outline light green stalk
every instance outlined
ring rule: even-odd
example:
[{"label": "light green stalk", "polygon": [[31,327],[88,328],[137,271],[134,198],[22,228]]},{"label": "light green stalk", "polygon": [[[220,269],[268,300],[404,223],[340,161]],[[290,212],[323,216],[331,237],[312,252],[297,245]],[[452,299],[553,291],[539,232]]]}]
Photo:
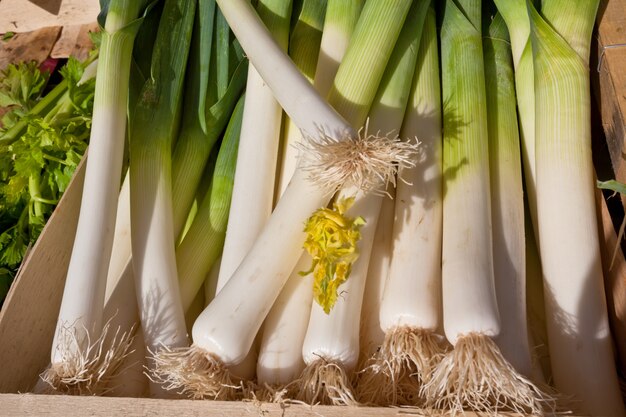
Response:
[{"label": "light green stalk", "polygon": [[379,85],[393,49],[391,45],[395,44],[412,1],[379,0],[367,2],[363,8],[346,52],[340,65],[328,96],[328,102],[357,130],[363,126],[378,89]]},{"label": "light green stalk", "polygon": [[[245,84],[245,75],[247,68],[247,61],[240,63],[228,83],[225,90],[213,104],[207,96],[210,82],[217,83],[217,71],[209,72],[211,53],[213,23],[214,0],[203,0],[199,5],[199,13],[194,34],[185,91],[185,101],[181,128],[172,158],[172,168],[174,235],[179,238],[193,201],[211,150],[222,132]],[[222,44],[214,47],[223,47]]]},{"label": "light green stalk", "polygon": [[515,71],[515,81],[521,143],[525,182],[525,192],[527,196],[533,228],[537,236],[536,189],[535,146],[535,103],[534,74],[532,54],[532,47],[529,36],[530,30],[530,22],[526,6],[526,0],[494,0],[507,25],[511,41],[511,46]]},{"label": "light green stalk", "polygon": [[[312,82],[314,77],[322,38],[322,30],[326,8],[326,0],[304,0],[300,16],[293,29],[289,43],[289,54],[294,63],[306,78]],[[295,169],[297,158],[297,149],[293,146],[301,139],[301,133],[293,121],[285,116],[283,123],[283,128],[279,161],[276,194],[275,199],[279,198],[286,187]]]},{"label": "light green stalk", "polygon": [[[198,208],[196,216],[182,242],[176,250],[176,257],[182,303],[185,311],[189,308],[212,266],[221,253],[225,236],[234,179],[237,152],[243,112],[243,103],[245,95],[242,95],[236,105],[225,133],[221,144],[209,189]],[[214,285],[214,282],[206,285]]]},{"label": "light green stalk", "polygon": [[574,0],[570,1],[556,0],[541,0],[541,14],[554,30],[557,33],[562,37],[584,62],[588,64],[589,60],[592,33],[595,26],[595,17],[599,6],[600,0]]},{"label": "light green stalk", "polygon": [[178,238],[180,234],[194,197],[205,164],[209,154],[220,132],[215,132],[209,137],[207,133],[207,122],[205,113],[211,53],[213,42],[213,26],[215,10],[215,0],[204,0],[198,3],[198,11],[195,20],[185,86],[185,101],[183,105],[183,111],[181,127],[172,158],[173,207],[174,236]]},{"label": "light green stalk", "polygon": [[[571,1],[545,0],[542,4],[542,16],[529,4],[535,76],[537,197],[537,209],[539,224],[539,246],[544,277],[547,325],[554,382],[557,389],[579,401],[581,412],[593,415],[623,415],[625,411],[618,386],[608,320],[599,245],[595,204],[594,173],[591,149],[591,106],[588,61],[589,42],[599,0]],[[568,14],[568,20],[559,15],[565,10]]]},{"label": "light green stalk", "polygon": [[323,26],[324,30],[322,37],[315,73],[314,85],[322,96],[326,96],[330,90],[339,66],[342,61],[350,39],[359,18],[365,0],[328,0]]}]

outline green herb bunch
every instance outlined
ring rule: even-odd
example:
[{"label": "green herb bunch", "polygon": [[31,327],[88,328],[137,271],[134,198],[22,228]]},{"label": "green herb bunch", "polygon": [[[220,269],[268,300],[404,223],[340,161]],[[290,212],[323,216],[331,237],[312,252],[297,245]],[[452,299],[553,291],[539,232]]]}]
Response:
[{"label": "green herb bunch", "polygon": [[40,70],[35,62],[9,65],[0,75],[0,106],[10,110],[2,117],[0,131],[0,305],[4,300],[10,284],[20,265],[29,246],[35,242],[47,220],[69,183],[73,173],[86,149],[90,133],[95,82],[94,78],[82,80],[86,65],[71,57],[59,71],[64,80],[53,89],[44,95],[49,76]]}]

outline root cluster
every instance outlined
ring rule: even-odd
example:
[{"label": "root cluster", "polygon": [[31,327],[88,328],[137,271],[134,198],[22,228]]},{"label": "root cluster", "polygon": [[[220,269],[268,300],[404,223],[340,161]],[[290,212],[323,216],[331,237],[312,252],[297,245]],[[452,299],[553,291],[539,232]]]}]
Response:
[{"label": "root cluster", "polygon": [[45,382],[48,386],[38,384],[36,389],[51,393],[75,395],[104,395],[112,389],[111,382],[119,373],[123,371],[122,365],[124,361],[132,352],[131,347],[134,336],[134,329],[121,333],[118,327],[111,339],[109,334],[111,330],[108,322],[103,328],[101,335],[94,341],[90,340],[89,332],[84,328],[80,338],[75,331],[69,328],[62,328],[60,353],[61,361],[53,364],[40,375],[41,380]]}]

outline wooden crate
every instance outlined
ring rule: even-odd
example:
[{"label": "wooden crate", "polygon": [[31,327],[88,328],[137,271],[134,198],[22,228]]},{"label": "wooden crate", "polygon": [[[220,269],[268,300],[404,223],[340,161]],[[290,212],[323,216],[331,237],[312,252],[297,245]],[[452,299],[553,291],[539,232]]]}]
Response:
[{"label": "wooden crate", "polygon": [[[30,254],[25,261],[0,313],[0,416],[35,415],[63,416],[74,415],[104,416],[115,415],[138,415],[165,416],[175,414],[187,416],[239,416],[243,415],[282,416],[362,416],[423,415],[418,409],[372,408],[285,405],[249,402],[225,402],[123,398],[77,397],[22,394],[32,388],[39,374],[49,363],[51,342],[56,322],[77,221],[84,173],[84,163],[78,167],[75,177]],[[608,147],[613,171],[617,179],[626,182],[626,50],[626,29],[626,0],[602,0],[598,18],[597,49],[592,55],[592,82],[606,139],[602,138],[603,145]],[[614,225],[602,194],[598,192],[599,229],[601,236],[609,312],[622,375],[626,375],[626,261],[621,250],[612,267],[610,260],[617,240]],[[29,39],[58,38],[61,29],[49,28],[43,32],[20,35],[27,44]]]},{"label": "wooden crate", "polygon": [[[595,144],[594,149],[604,150],[608,152],[610,161],[596,162],[597,169],[603,168],[619,181],[626,183],[626,28],[626,0],[601,0],[598,15],[598,23],[592,44],[594,48],[591,57],[591,74],[592,88],[604,135],[594,135],[594,141],[602,141],[602,146]],[[615,232],[617,226],[612,221],[604,200],[600,198],[598,208],[599,217],[601,221],[601,230],[604,272],[610,323],[615,342],[618,361],[622,376],[626,378],[626,262],[622,251],[618,251],[616,259],[612,262],[613,249],[618,243]],[[626,197],[622,197],[622,206],[626,208]],[[600,163],[612,165],[599,167]]]}]

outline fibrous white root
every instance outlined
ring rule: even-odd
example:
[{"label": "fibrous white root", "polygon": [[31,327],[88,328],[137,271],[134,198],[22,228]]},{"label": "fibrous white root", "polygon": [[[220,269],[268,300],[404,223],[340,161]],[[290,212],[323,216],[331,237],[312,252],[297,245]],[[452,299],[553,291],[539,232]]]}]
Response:
[{"label": "fibrous white root", "polygon": [[440,336],[431,331],[406,327],[399,327],[387,333],[379,351],[372,357],[364,368],[359,374],[357,385],[357,397],[360,402],[384,406],[396,406],[400,405],[415,406],[420,406],[425,400],[420,396],[421,386],[429,380],[438,362],[442,360],[446,348]]},{"label": "fibrous white root", "polygon": [[62,333],[60,349],[62,361],[53,364],[40,375],[41,380],[46,384],[37,384],[35,389],[41,392],[75,395],[105,395],[112,389],[111,382],[123,370],[122,365],[124,361],[132,352],[131,348],[135,332],[133,327],[127,332],[122,333],[118,327],[112,337],[106,337],[111,330],[108,322],[103,328],[100,336],[93,343],[89,338],[89,333],[85,328],[80,333],[88,339],[81,343],[75,331],[68,327],[64,327],[60,330]]},{"label": "fibrous white root", "polygon": [[555,399],[543,391],[529,380],[520,374],[504,359],[497,346],[488,336],[472,333],[459,338],[453,350],[447,354],[435,369],[430,379],[421,389],[428,408],[448,410],[455,414],[467,410],[494,415],[504,411],[541,416],[556,409]]},{"label": "fibrous white root", "polygon": [[336,191],[345,186],[354,186],[366,192],[384,193],[385,185],[390,182],[395,185],[396,177],[399,168],[407,168],[415,166],[415,156],[418,151],[418,144],[402,140],[397,136],[383,136],[369,134],[367,122],[365,126],[359,133],[359,137],[345,136],[338,139],[328,135],[323,131],[318,132],[318,136],[314,137],[303,133],[305,139],[296,145],[300,152],[301,168],[308,173],[310,181],[331,192]]},{"label": "fibrous white root", "polygon": [[192,347],[184,347],[171,349],[164,347],[157,352],[152,354],[152,359],[154,363],[154,368],[148,376],[154,382],[162,385],[165,389],[173,391],[193,399],[232,400],[240,400],[249,396],[249,387],[232,375],[216,356],[192,344]]},{"label": "fibrous white root", "polygon": [[321,359],[319,359],[314,362],[306,366],[299,378],[286,386],[286,396],[290,399],[312,405],[316,404],[329,405],[358,405],[350,379],[345,370],[341,364]]}]

